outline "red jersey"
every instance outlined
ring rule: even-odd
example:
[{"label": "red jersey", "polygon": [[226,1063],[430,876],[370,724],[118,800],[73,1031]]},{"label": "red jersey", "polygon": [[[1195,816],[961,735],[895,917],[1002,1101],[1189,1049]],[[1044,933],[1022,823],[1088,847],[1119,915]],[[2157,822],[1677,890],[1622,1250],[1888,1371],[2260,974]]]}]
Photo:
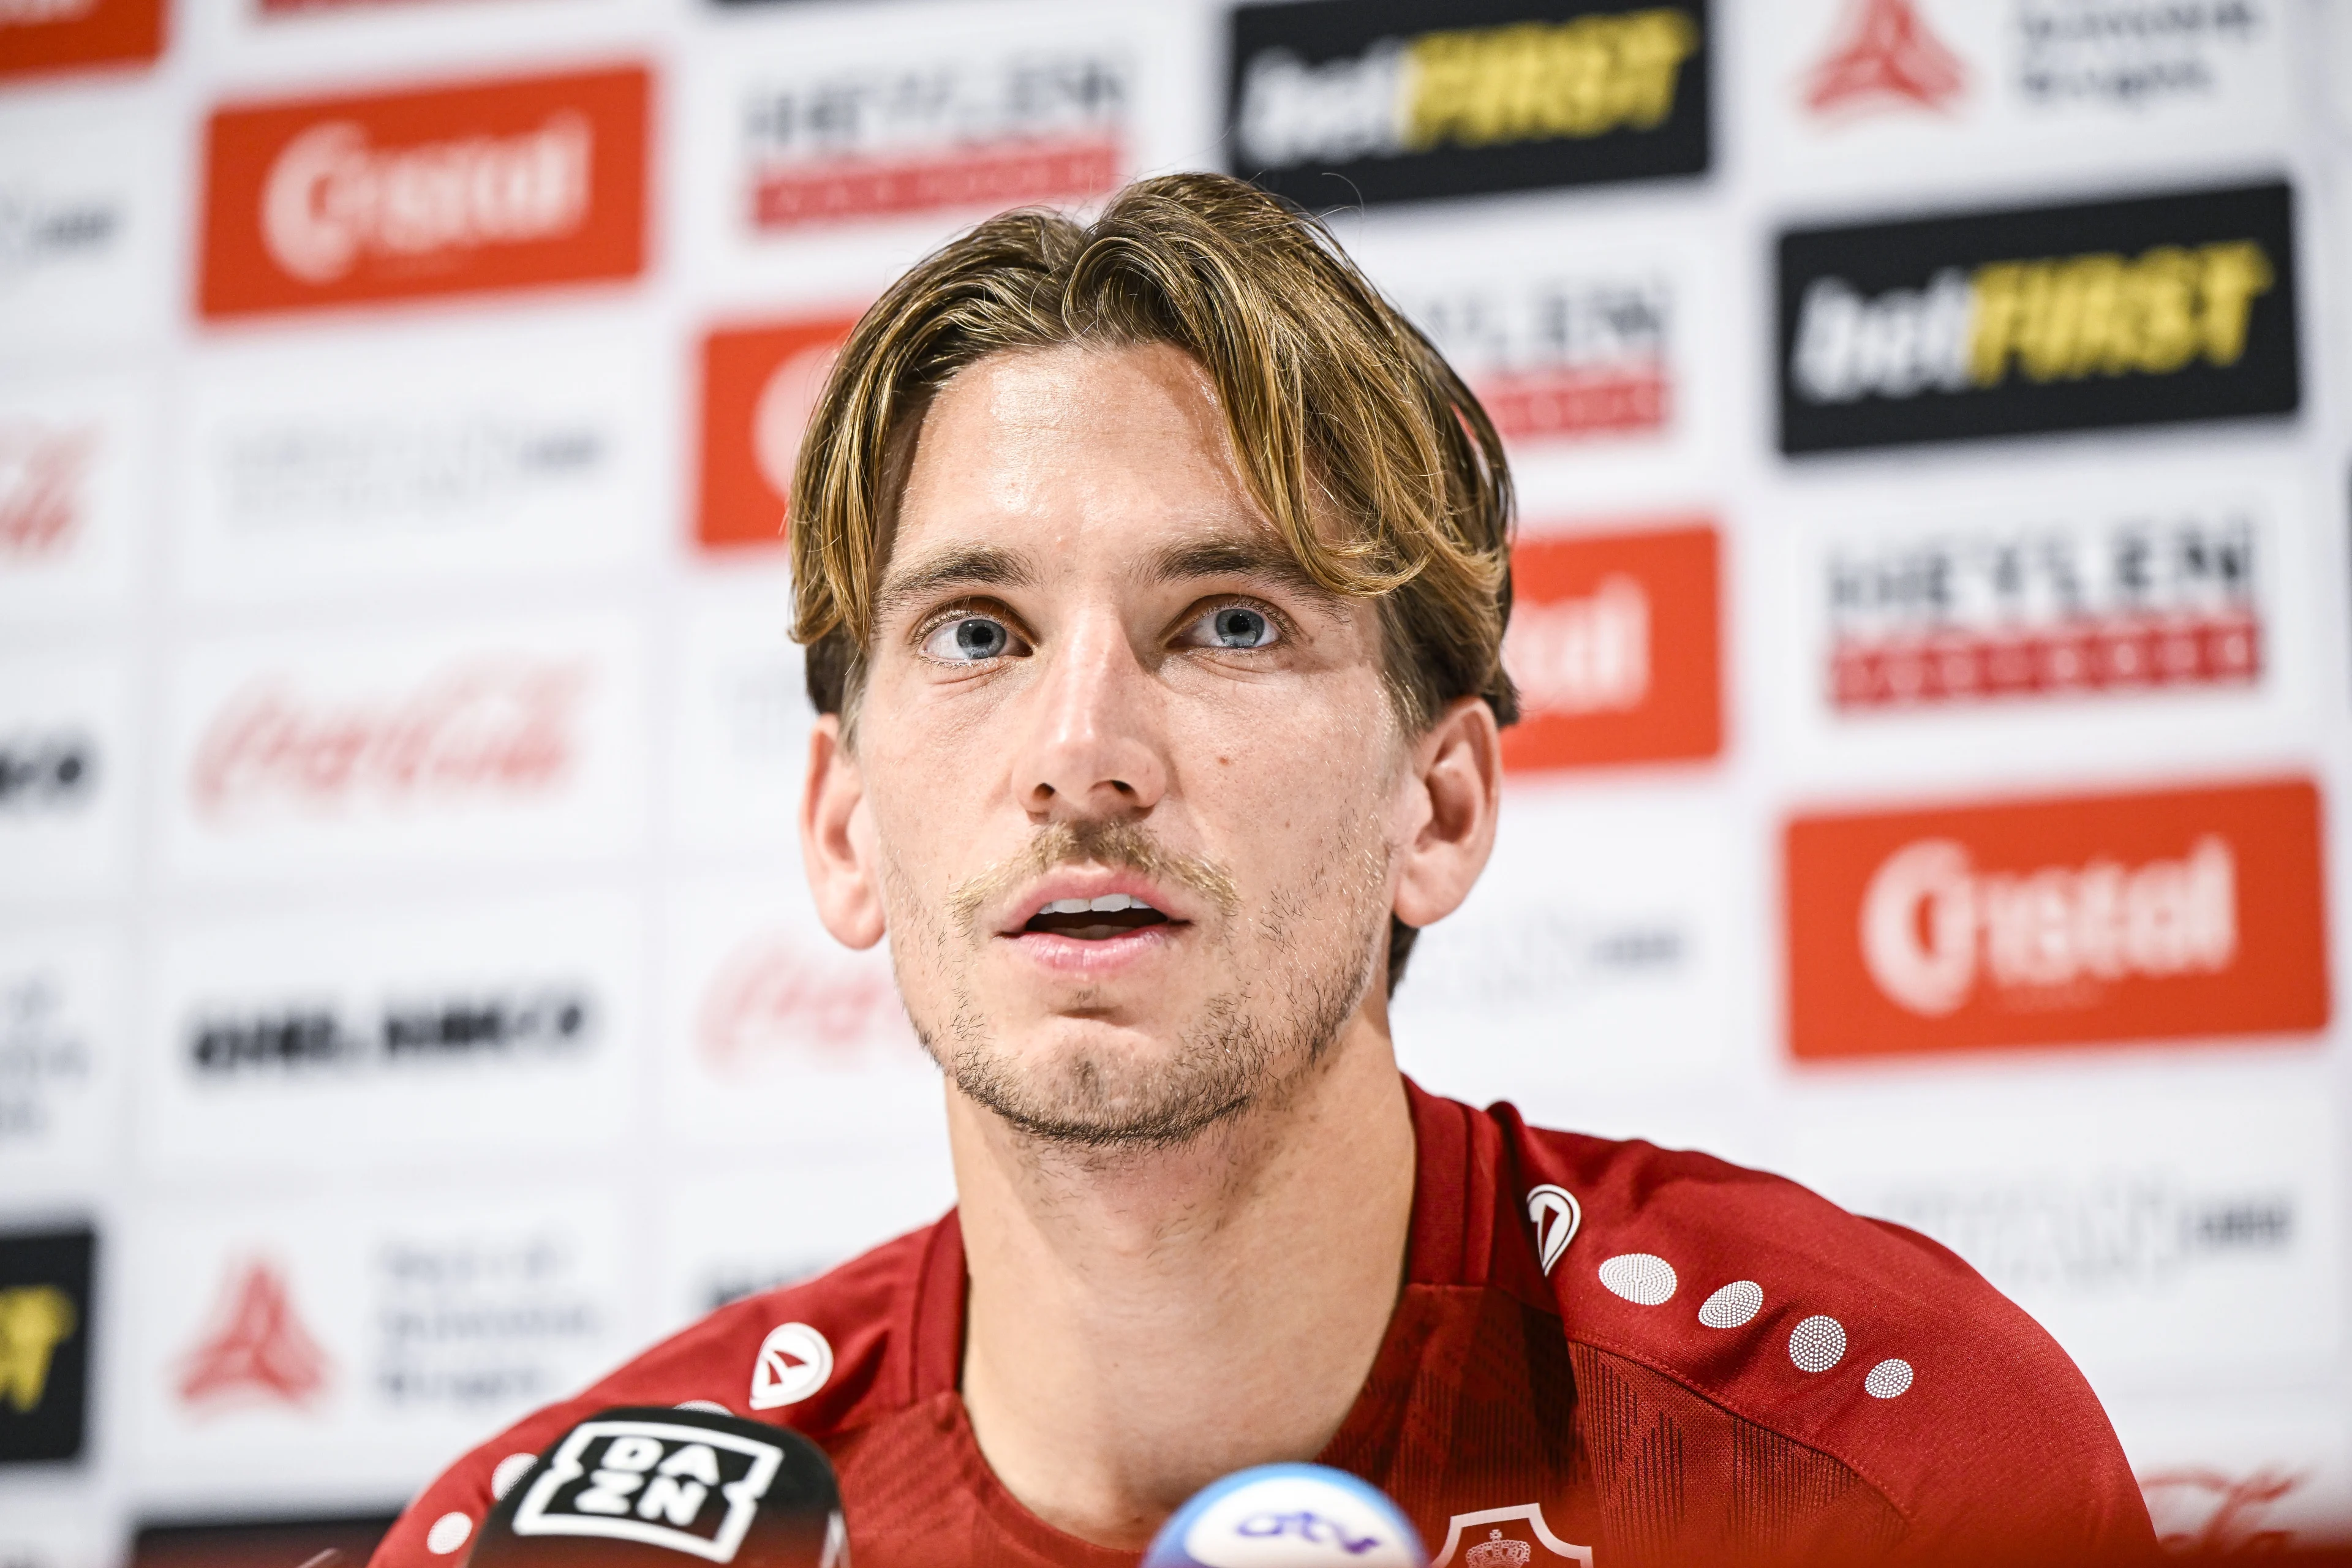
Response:
[{"label": "red jersey", "polygon": [[[1408,1086],[1419,1151],[1406,1280],[1370,1374],[1319,1461],[1360,1475],[1398,1500],[1444,1565],[1861,1560],[2080,1561],[2154,1553],[2154,1535],[2138,1489],[2102,1408],[2068,1357],[2042,1330],[1948,1250],[1902,1226],[1852,1215],[1794,1184],[1698,1154],[1528,1128],[1507,1102],[1481,1111]],[[698,1403],[797,1429],[825,1448],[837,1470],[856,1568],[969,1564],[1130,1568],[1138,1557],[1080,1542],[1034,1517],[998,1482],[979,1450],[958,1390],[966,1274],[954,1213],[820,1277],[724,1307],[573,1398],[538,1412],[467,1456],[418,1496],[376,1552],[373,1568],[439,1568],[462,1563],[473,1528],[542,1449],[577,1421],[610,1405]]]}]

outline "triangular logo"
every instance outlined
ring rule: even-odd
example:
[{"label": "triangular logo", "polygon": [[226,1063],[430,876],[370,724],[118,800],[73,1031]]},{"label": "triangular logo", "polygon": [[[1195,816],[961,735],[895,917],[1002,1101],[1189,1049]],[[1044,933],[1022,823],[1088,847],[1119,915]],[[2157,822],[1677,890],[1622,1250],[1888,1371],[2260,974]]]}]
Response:
[{"label": "triangular logo", "polygon": [[1965,91],[1967,72],[1965,62],[1933,34],[1920,17],[1912,0],[1855,0],[1843,41],[1811,71],[1805,91],[1806,103],[1817,114],[1860,105],[1895,103],[1941,110]]},{"label": "triangular logo", "polygon": [[762,1342],[756,1359],[749,1399],[751,1410],[772,1409],[797,1403],[818,1392],[829,1379],[834,1365],[831,1345],[820,1332],[805,1323],[791,1322],[775,1326]]},{"label": "triangular logo", "polygon": [[186,1356],[178,1390],[183,1402],[202,1406],[233,1396],[251,1396],[299,1406],[308,1403],[327,1385],[330,1359],[295,1314],[283,1276],[268,1262],[253,1261],[226,1285],[213,1331]]},{"label": "triangular logo", "polygon": [[1541,1271],[1547,1276],[1574,1237],[1580,1224],[1580,1207],[1575,1196],[1559,1185],[1542,1184],[1528,1191],[1526,1210],[1536,1229]]}]

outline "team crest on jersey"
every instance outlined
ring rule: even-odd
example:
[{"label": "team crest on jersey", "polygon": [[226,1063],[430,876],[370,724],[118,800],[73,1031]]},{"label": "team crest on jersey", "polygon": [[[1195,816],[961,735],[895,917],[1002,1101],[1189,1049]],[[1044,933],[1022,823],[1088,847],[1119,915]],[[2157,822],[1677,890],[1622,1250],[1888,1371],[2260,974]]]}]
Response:
[{"label": "team crest on jersey", "polygon": [[1574,1237],[1580,1224],[1580,1206],[1572,1194],[1555,1184],[1541,1184],[1528,1191],[1526,1210],[1536,1229],[1541,1271],[1547,1276]]},{"label": "team crest on jersey", "polygon": [[795,1404],[817,1393],[829,1379],[834,1363],[832,1349],[824,1335],[806,1323],[788,1322],[773,1328],[763,1342],[755,1362],[749,1399],[751,1410],[765,1410]]},{"label": "team crest on jersey", "polygon": [[[1468,1568],[1543,1568],[1570,1563],[1592,1568],[1592,1549],[1559,1539],[1549,1529],[1538,1503],[1534,1502],[1452,1516],[1443,1548],[1433,1561],[1433,1568],[1448,1568],[1457,1561]],[[1560,1193],[1560,1188],[1537,1188],[1537,1192]],[[1570,1213],[1574,1213],[1574,1199],[1570,1198]]]}]

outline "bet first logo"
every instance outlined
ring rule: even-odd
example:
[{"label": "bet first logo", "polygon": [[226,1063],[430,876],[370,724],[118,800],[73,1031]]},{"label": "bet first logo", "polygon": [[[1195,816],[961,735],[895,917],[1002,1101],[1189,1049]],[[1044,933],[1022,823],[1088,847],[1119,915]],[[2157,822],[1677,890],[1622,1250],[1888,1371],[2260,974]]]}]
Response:
[{"label": "bet first logo", "polygon": [[0,1234],[0,1465],[74,1460],[82,1455],[86,1428],[95,1233],[88,1228]]},{"label": "bet first logo", "polygon": [[1780,438],[1784,454],[1802,454],[2008,436],[2291,415],[2301,405],[2291,188],[2282,182],[2232,188],[1789,232],[1779,240]]}]

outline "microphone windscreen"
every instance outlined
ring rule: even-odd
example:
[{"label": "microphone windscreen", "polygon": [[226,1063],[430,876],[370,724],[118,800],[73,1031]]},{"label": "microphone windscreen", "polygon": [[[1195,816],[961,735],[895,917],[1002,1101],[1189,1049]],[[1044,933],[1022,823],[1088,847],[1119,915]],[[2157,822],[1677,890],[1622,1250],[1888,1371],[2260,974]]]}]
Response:
[{"label": "microphone windscreen", "polygon": [[1344,1563],[1355,1568],[1426,1568],[1428,1559],[1419,1536],[1400,1509],[1377,1489],[1349,1473],[1319,1465],[1289,1463],[1251,1468],[1223,1479],[1200,1491],[1165,1522],[1144,1554],[1142,1568],[1319,1568]]},{"label": "microphone windscreen", "polygon": [[836,1479],[823,1451],[801,1434],[723,1414],[656,1406],[611,1408],[579,1423],[543,1453],[487,1517],[467,1563],[473,1568],[688,1568],[697,1563],[728,1564],[732,1568],[848,1568],[847,1542]]}]

